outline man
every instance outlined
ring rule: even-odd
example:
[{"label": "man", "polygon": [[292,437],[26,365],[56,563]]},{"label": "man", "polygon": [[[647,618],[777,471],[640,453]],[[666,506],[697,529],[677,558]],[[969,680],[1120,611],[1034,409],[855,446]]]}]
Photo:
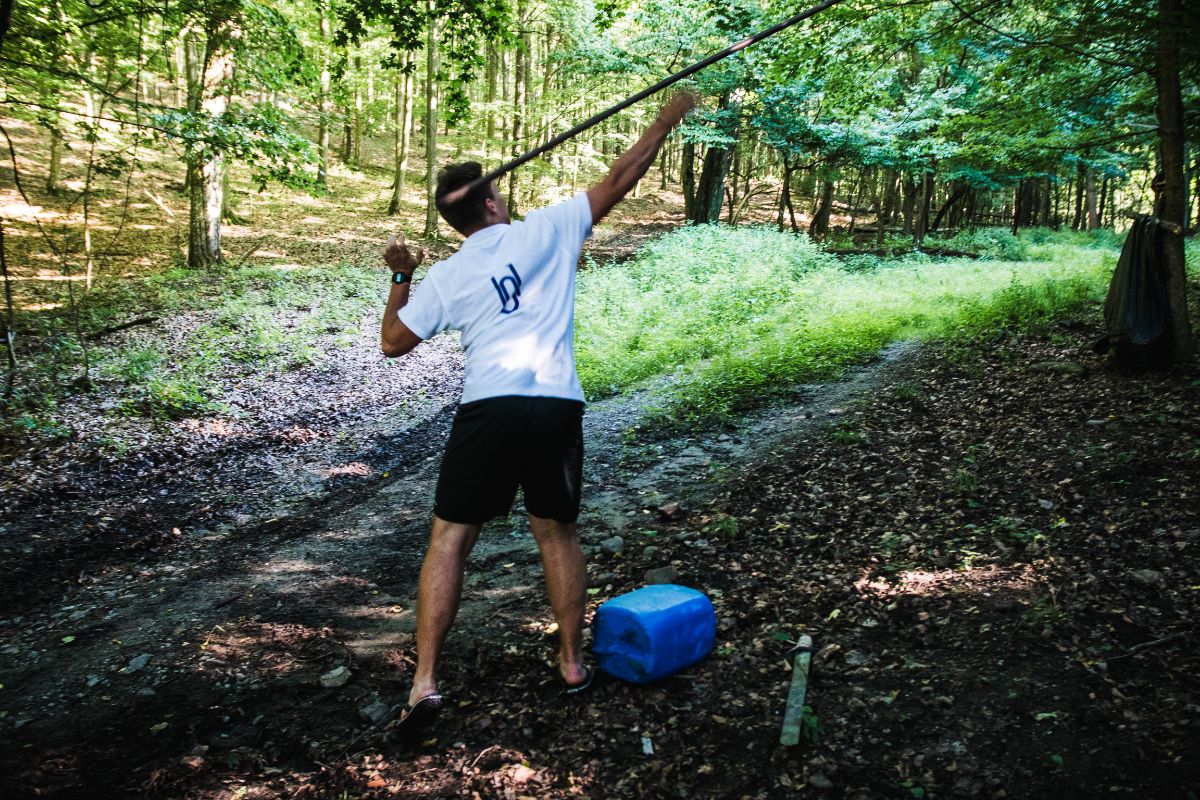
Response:
[{"label": "man", "polygon": [[[534,538],[541,553],[551,608],[559,626],[558,670],[566,692],[574,694],[590,686],[593,671],[584,663],[581,646],[587,576],[576,527],[580,503],[583,395],[575,369],[573,343],[575,273],[583,243],[596,224],[635,186],[654,160],[664,139],[695,104],[695,97],[684,94],[673,99],[637,143],[621,156],[599,184],[563,203],[530,213],[523,222],[514,223],[494,182],[441,209],[442,217],[466,238],[458,253],[432,266],[410,302],[411,275],[423,258],[392,237],[384,254],[394,278],[383,321],[381,348],[387,357],[400,357],[424,340],[446,329],[460,329],[467,360],[464,391],[440,470],[431,538],[419,579],[417,605],[417,667],[401,728],[415,730],[431,722],[444,704],[437,685],[438,662],[460,600],[465,562],[485,521],[508,514],[518,485],[522,488]],[[440,173],[436,198],[441,199],[483,174],[479,163],[450,166]]]}]

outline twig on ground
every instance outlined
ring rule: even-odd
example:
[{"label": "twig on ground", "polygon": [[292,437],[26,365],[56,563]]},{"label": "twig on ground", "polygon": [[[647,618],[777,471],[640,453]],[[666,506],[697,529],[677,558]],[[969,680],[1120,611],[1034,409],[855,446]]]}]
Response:
[{"label": "twig on ground", "polygon": [[143,192],[171,219],[175,219],[175,213],[157,196],[144,187]]},{"label": "twig on ground", "polygon": [[473,769],[482,757],[491,751],[499,747],[499,745],[492,745],[482,750],[476,757],[472,762],[469,769]]},{"label": "twig on ground", "polygon": [[269,233],[268,235],[262,237],[236,262],[232,268],[234,270],[238,269],[259,249],[263,246],[270,237]]},{"label": "twig on ground", "polygon": [[152,324],[158,321],[160,317],[142,317],[123,323],[107,327],[87,334],[87,339],[96,340],[108,335],[136,326]]},{"label": "twig on ground", "polygon": [[1185,632],[1178,632],[1154,640],[1138,644],[1132,647],[1125,653],[1106,659],[1110,661],[1135,655],[1149,649],[1169,643],[1185,637]]}]

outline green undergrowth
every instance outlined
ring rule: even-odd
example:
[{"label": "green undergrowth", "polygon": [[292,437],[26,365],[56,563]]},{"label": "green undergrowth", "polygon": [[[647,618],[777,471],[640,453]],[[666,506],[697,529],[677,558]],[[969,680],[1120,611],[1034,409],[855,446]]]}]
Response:
[{"label": "green undergrowth", "polygon": [[671,377],[658,392],[658,409],[651,420],[665,426],[721,418],[789,392],[798,383],[835,378],[851,365],[869,360],[891,342],[916,337],[971,337],[998,327],[1030,328],[1102,300],[1117,253],[1110,247],[1064,242],[1054,235],[1019,240],[1023,260],[960,259],[932,261],[926,256],[878,261],[876,269],[864,269],[861,262],[851,269],[809,239],[768,229],[698,226],[675,231],[648,245],[633,262],[591,268],[581,277],[577,311],[577,352],[580,375],[589,396],[599,397],[630,390],[665,374]]},{"label": "green undergrowth", "polygon": [[125,401],[129,410],[163,416],[187,415],[211,406],[224,393],[223,381],[249,374],[270,375],[314,365],[356,340],[359,320],[380,304],[379,270],[343,263],[331,266],[278,268],[269,266],[255,266],[220,272],[216,280],[177,270],[150,278],[151,289],[159,294],[165,307],[185,313],[199,311],[200,323],[191,330],[184,343],[171,354],[163,353],[144,381],[127,373],[137,361],[138,347],[116,351],[103,363],[107,371],[127,378],[130,390]]},{"label": "green undergrowth", "polygon": [[[196,270],[175,267],[140,278],[103,281],[82,298],[79,308],[80,326],[85,335],[103,331],[109,325],[141,316],[155,319],[152,324],[134,328],[125,345],[108,347],[105,336],[89,347],[91,380],[100,384],[118,385],[115,413],[162,418],[177,418],[220,409],[227,382],[249,374],[270,375],[318,363],[357,338],[360,319],[381,306],[379,268],[343,263],[316,267],[253,265]],[[50,339],[62,353],[45,350],[37,363],[38,373],[27,373],[18,397],[15,418],[29,428],[53,408],[66,388],[55,381],[66,363],[77,373],[81,358],[77,337],[60,335]],[[67,321],[39,320],[48,329],[69,330]]]},{"label": "green undergrowth", "polygon": [[[823,243],[825,251],[845,257],[844,264],[852,268],[862,265],[878,266],[878,258],[920,259],[925,256],[934,261],[946,252],[959,253],[991,260],[1023,261],[1032,258],[1031,247],[1043,245],[1068,245],[1084,249],[1120,249],[1125,234],[1106,229],[1091,231],[1054,230],[1045,228],[1024,229],[1016,235],[1006,228],[982,228],[974,231],[962,230],[950,234],[934,233],[925,237],[921,250],[916,249],[912,236],[886,232],[882,240],[843,232],[831,233]],[[868,256],[854,255],[863,251],[876,251]]]}]

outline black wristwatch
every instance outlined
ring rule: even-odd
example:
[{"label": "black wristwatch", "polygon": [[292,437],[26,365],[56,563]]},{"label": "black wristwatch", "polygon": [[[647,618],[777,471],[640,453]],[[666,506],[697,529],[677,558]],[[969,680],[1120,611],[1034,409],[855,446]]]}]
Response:
[{"label": "black wristwatch", "polygon": [[400,272],[394,272],[392,275],[392,283],[398,285],[406,283],[411,281],[411,274]]}]

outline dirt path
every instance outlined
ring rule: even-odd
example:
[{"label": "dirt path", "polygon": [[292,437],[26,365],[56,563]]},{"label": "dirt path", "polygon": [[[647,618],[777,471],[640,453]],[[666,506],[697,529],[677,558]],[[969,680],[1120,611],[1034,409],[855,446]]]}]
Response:
[{"label": "dirt path", "polygon": [[[40,787],[62,796],[86,796],[98,786],[142,787],[157,768],[191,756],[238,764],[244,748],[268,745],[282,753],[325,752],[314,717],[341,734],[362,724],[357,711],[378,700],[389,705],[399,701],[412,653],[414,583],[427,532],[438,458],[452,412],[452,402],[431,402],[422,420],[373,448],[386,451],[350,481],[296,512],[265,521],[188,530],[132,562],[115,564],[47,601],[26,604],[0,627],[0,652],[4,667],[4,773],[16,779],[13,789]],[[668,500],[688,505],[711,493],[714,483],[767,458],[811,424],[824,424],[854,397],[871,388],[906,349],[900,346],[838,384],[802,388],[796,402],[749,417],[729,431],[648,440],[635,433],[642,396],[597,402],[586,416],[587,459],[583,531],[590,550],[612,535],[629,535]],[[451,660],[469,663],[498,647],[488,628],[514,608],[542,604],[541,566],[523,520],[517,515],[490,525],[474,555]],[[319,676],[344,665],[356,676],[349,692],[319,688]],[[296,464],[279,458],[280,471],[265,480],[285,492],[295,478]],[[601,587],[611,580],[603,559],[592,559],[592,582]]]},{"label": "dirt path", "polygon": [[[618,533],[624,555],[595,552],[588,567],[594,604],[642,584],[645,570],[670,565],[681,583],[703,588],[718,609],[718,645],[705,661],[656,685],[634,686],[603,678],[582,698],[563,699],[550,669],[554,643],[535,554],[518,518],[491,525],[473,559],[462,616],[449,645],[443,678],[453,705],[422,742],[400,743],[389,727],[369,724],[403,695],[412,665],[412,585],[426,530],[437,447],[445,433],[449,408],[388,442],[387,457],[297,515],[183,536],[80,585],[56,603],[30,603],[1,629],[0,795],[8,796],[221,798],[562,797],[938,798],[1185,797],[1200,790],[1195,620],[1200,612],[1199,528],[1200,430],[1194,420],[1200,373],[1125,375],[1088,353],[1089,325],[1073,325],[1036,336],[1005,335],[972,345],[902,348],[838,384],[807,388],[791,402],[719,431],[667,439],[644,437],[633,426],[643,397],[597,404],[588,414],[589,480],[584,526],[589,548]],[[816,639],[810,742],[790,750],[777,745],[792,640],[803,630]],[[657,512],[664,500],[683,504],[678,520]]]}]

